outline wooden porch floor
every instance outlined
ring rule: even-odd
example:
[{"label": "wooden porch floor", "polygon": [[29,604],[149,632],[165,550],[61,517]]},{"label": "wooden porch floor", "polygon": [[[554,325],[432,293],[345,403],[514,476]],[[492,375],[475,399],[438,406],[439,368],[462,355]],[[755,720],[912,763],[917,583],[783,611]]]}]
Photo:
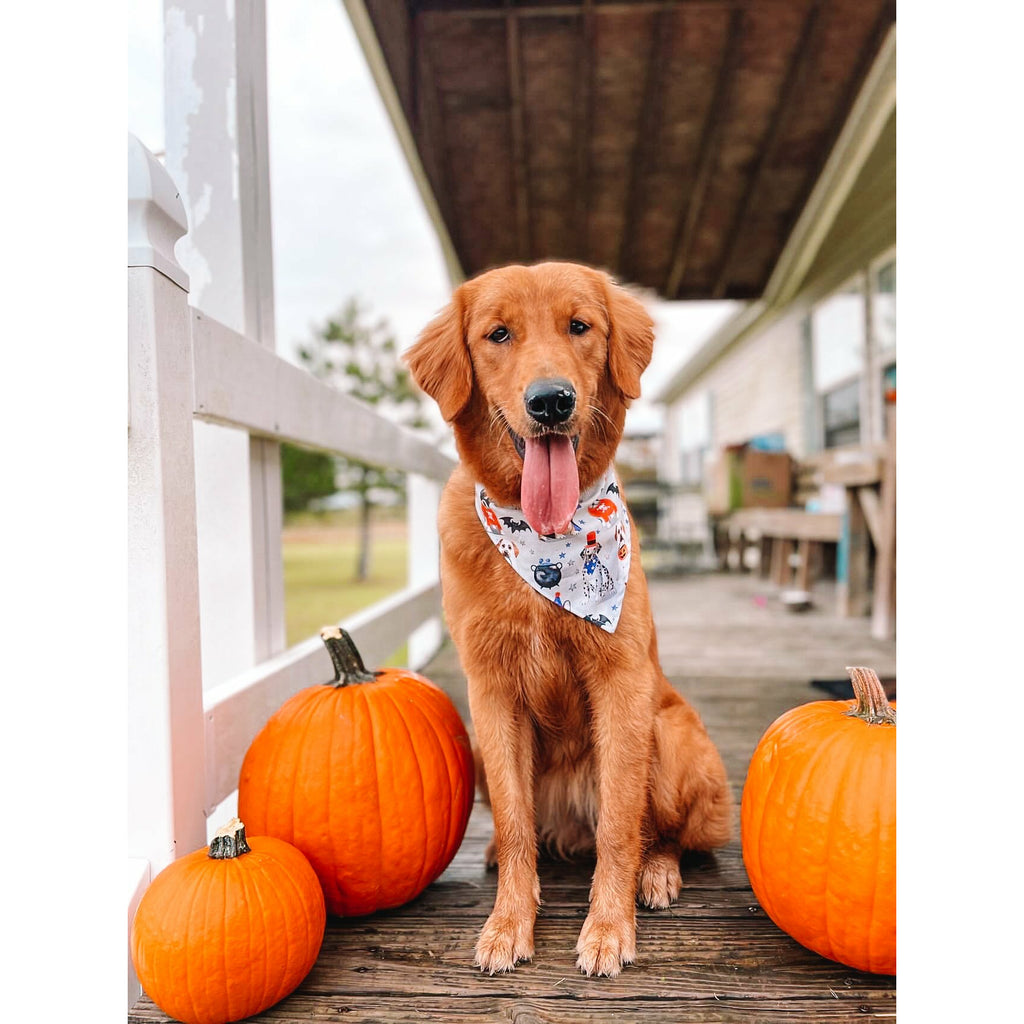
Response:
[{"label": "wooden porch floor", "polygon": [[[592,864],[541,863],[540,876],[544,903],[536,925],[535,960],[504,976],[483,976],[472,964],[474,940],[493,903],[497,875],[484,869],[483,852],[490,835],[490,812],[477,804],[462,847],[447,871],[422,896],[403,908],[362,919],[330,920],[320,956],[309,977],[291,996],[253,1020],[283,1022],[317,1020],[459,1022],[705,1021],[837,1023],[895,1015],[895,979],[853,971],[808,951],[779,931],[757,905],[743,867],[738,836],[738,805],[748,760],[763,730],[786,708],[825,696],[809,680],[844,677],[846,664],[870,664],[884,677],[895,675],[895,643],[871,640],[868,619],[838,620],[828,586],[816,585],[817,608],[799,615],[782,609],[767,582],[747,575],[700,575],[650,581],[663,663],[670,680],[695,704],[722,753],[734,787],[737,806],[736,840],[715,855],[683,860],[683,895],[669,911],[638,911],[638,962],[615,979],[586,979],[575,969],[573,947],[585,917]],[[469,724],[464,679],[449,645],[424,672],[451,694]],[[144,996],[129,1014],[129,1024],[170,1020]]]}]

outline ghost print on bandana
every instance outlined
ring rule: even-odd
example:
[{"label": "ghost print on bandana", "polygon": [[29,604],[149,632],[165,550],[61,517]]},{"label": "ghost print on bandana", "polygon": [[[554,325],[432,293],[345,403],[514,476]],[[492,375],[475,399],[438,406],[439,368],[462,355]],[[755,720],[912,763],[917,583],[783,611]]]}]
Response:
[{"label": "ghost print on bandana", "polygon": [[631,559],[630,526],[628,513],[620,495],[613,470],[609,468],[605,475],[580,501],[571,519],[568,534],[540,536],[529,526],[520,508],[498,506],[479,483],[476,487],[475,500],[477,515],[488,536],[512,569],[534,590],[557,606],[610,632],[615,631],[620,616]]}]

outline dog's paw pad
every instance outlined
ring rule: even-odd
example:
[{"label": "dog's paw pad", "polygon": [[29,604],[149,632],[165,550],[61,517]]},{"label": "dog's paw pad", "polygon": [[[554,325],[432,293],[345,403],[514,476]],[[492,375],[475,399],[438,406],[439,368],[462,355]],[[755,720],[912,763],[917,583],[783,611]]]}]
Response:
[{"label": "dog's paw pad", "polygon": [[678,898],[682,885],[678,858],[669,853],[656,853],[649,857],[643,865],[638,880],[637,895],[641,904],[652,909],[665,909]]},{"label": "dog's paw pad", "polygon": [[616,977],[624,965],[633,962],[636,954],[635,941],[635,922],[627,921],[598,920],[592,915],[587,918],[579,937],[576,948],[578,954],[577,967],[588,977],[593,975]]},{"label": "dog's paw pad", "polygon": [[483,928],[476,944],[474,962],[481,970],[490,974],[503,973],[513,970],[518,962],[532,959],[534,952],[532,933],[532,923],[517,922],[507,917],[496,918],[493,914]]}]

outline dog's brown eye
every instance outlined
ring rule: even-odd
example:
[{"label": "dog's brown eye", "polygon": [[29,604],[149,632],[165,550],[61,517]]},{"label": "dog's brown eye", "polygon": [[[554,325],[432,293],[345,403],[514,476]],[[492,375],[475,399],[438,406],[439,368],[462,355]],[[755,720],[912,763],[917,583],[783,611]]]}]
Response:
[{"label": "dog's brown eye", "polygon": [[569,333],[573,335],[581,335],[590,330],[590,326],[582,321],[576,319],[570,320]]},{"label": "dog's brown eye", "polygon": [[488,339],[495,343],[500,344],[508,341],[510,337],[510,333],[506,327],[502,326],[497,328],[488,335]]}]

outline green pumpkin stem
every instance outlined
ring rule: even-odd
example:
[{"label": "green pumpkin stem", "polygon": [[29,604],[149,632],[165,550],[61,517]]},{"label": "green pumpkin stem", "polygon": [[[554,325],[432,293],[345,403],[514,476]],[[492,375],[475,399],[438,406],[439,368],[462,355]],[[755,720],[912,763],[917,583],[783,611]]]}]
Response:
[{"label": "green pumpkin stem", "polygon": [[375,674],[366,669],[361,656],[350,635],[338,626],[328,626],[321,629],[320,634],[330,656],[336,673],[334,679],[328,681],[326,685],[341,687],[357,683],[373,682],[376,678]]},{"label": "green pumpkin stem", "polygon": [[846,714],[860,718],[869,724],[896,724],[896,711],[890,705],[878,676],[873,669],[865,667],[846,667],[850,674],[857,705]]},{"label": "green pumpkin stem", "polygon": [[229,821],[226,825],[216,832],[209,847],[208,856],[212,859],[230,859],[238,857],[251,851],[246,838],[244,825],[240,819],[236,817]]}]

